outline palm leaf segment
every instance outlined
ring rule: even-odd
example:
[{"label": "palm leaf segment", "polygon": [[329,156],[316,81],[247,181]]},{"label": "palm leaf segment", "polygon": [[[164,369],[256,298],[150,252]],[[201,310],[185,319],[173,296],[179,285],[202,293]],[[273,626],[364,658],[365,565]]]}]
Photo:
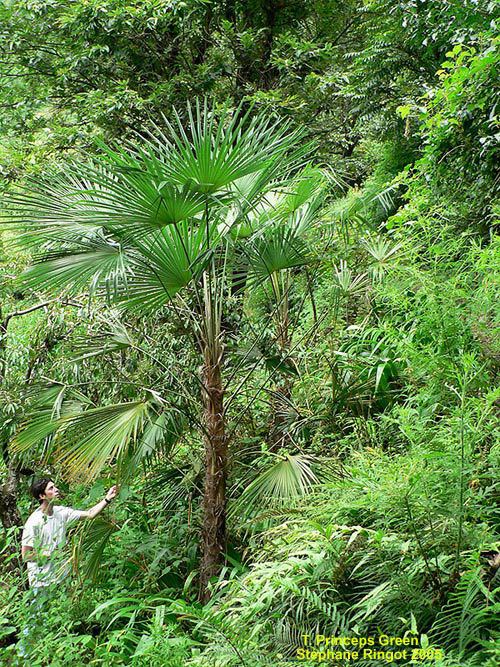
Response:
[{"label": "palm leaf segment", "polygon": [[[50,174],[40,182],[31,181],[24,190],[11,198],[8,215],[20,231],[20,244],[43,249],[34,265],[23,274],[22,281],[26,287],[59,290],[64,287],[77,292],[90,285],[91,291],[104,290],[109,298],[121,303],[122,308],[156,310],[192,281],[198,278],[208,257],[206,250],[221,241],[221,218],[239,194],[233,184],[246,178],[258,182],[261,193],[287,175],[284,170],[301,163],[308,148],[296,148],[300,134],[289,131],[288,126],[258,115],[251,118],[239,110],[232,114],[226,109],[218,115],[206,106],[197,105],[195,110],[188,108],[188,125],[186,130],[177,113],[165,132],[159,130],[139,147],[130,145],[127,149],[101,146],[103,156],[99,160],[70,165],[65,171]],[[241,203],[248,210],[247,201]]]}]

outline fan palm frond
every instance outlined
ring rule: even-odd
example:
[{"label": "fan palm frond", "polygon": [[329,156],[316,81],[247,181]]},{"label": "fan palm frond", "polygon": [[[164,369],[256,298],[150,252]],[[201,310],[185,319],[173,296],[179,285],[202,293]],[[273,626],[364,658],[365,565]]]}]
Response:
[{"label": "fan palm frond", "polygon": [[118,531],[118,526],[113,522],[105,518],[101,515],[90,522],[78,525],[76,538],[73,549],[72,557],[74,566],[82,573],[85,579],[96,582],[100,573],[102,573],[102,563],[105,549],[112,535]]},{"label": "fan palm frond", "polygon": [[122,351],[134,346],[134,341],[130,332],[123,323],[117,320],[111,320],[108,327],[105,330],[94,335],[89,338],[88,336],[76,337],[72,347],[77,356],[71,360],[75,362],[106,354]]},{"label": "fan palm frond", "polygon": [[128,449],[137,438],[150,418],[149,411],[149,403],[145,401],[137,401],[89,409],[80,414],[61,418],[60,423],[65,439],[65,443],[60,443],[56,452],[56,457],[67,465],[68,469],[73,477],[80,477],[88,481],[94,479],[109,462],[116,461],[120,464]]},{"label": "fan palm frond", "polygon": [[310,456],[299,454],[301,455],[288,455],[281,457],[279,461],[263,472],[250,482],[236,502],[230,508],[229,514],[245,517],[264,502],[279,503],[305,495],[320,481],[313,470],[314,458]]},{"label": "fan palm frond", "polygon": [[30,406],[25,418],[14,437],[10,446],[11,451],[18,454],[26,452],[49,439],[58,429],[62,418],[78,414],[92,405],[91,401],[78,391],[63,384],[55,383],[48,387],[34,387],[28,395]]},{"label": "fan palm frond", "polygon": [[[89,292],[94,293],[98,287],[103,287],[108,294],[116,294],[127,281],[128,261],[123,249],[119,244],[102,241],[88,241],[86,250],[82,252],[80,248],[60,250],[46,254],[40,258],[19,277],[19,282],[25,287],[56,292],[65,287],[70,293],[78,293],[88,286]],[[80,247],[84,244],[80,242]]]},{"label": "fan palm frond", "polygon": [[84,220],[93,220],[109,231],[126,231],[130,234],[142,233],[197,217],[204,210],[206,203],[206,196],[194,189],[190,183],[179,184],[173,181],[166,154],[158,156],[146,153],[143,149],[130,146],[128,152],[119,147],[114,149],[99,143],[107,161],[103,164],[90,162],[71,167],[82,173],[83,178],[91,184],[85,194],[85,198],[78,200],[77,215]]},{"label": "fan palm frond", "polygon": [[264,115],[252,115],[252,108],[244,113],[242,104],[233,112],[227,107],[217,113],[215,108],[209,109],[206,99],[202,106],[197,100],[194,108],[188,104],[188,122],[187,132],[179,114],[175,111],[173,124],[164,118],[168,136],[157,127],[149,143],[150,148],[157,153],[167,153],[170,173],[174,181],[180,184],[190,183],[200,192],[212,194],[247,175],[264,170],[272,163],[275,168],[267,174],[267,179],[275,176],[279,167],[279,159],[292,149],[296,152],[294,162],[299,163],[310,150],[310,146],[295,148],[303,131],[290,131],[289,123]]},{"label": "fan palm frond", "polygon": [[310,262],[311,258],[307,244],[298,236],[293,228],[277,225],[267,229],[263,235],[254,237],[244,250],[244,255],[248,268],[247,285],[254,286],[261,283],[274,274],[285,269],[302,266]]},{"label": "fan palm frond", "polygon": [[149,401],[138,401],[84,409],[86,403],[78,401],[68,401],[63,403],[63,409],[56,413],[53,407],[46,407],[32,413],[26,423],[15,436],[12,443],[12,452],[23,452],[35,446],[48,436],[58,436],[52,444],[51,453],[55,459],[65,463],[71,476],[78,477],[88,481],[96,477],[106,464],[117,462],[119,469],[129,449],[137,439],[151,419]]},{"label": "fan palm frond", "polygon": [[402,243],[393,244],[390,240],[379,237],[380,238],[368,238],[362,239],[361,243],[374,260],[370,266],[370,270],[375,279],[381,280],[390,264],[401,256]]},{"label": "fan palm frond", "polygon": [[125,461],[123,476],[127,478],[134,474],[140,464],[144,462],[157,461],[169,456],[189,424],[187,418],[178,410],[170,408],[152,418],[146,425],[142,434],[136,443],[129,458]]},{"label": "fan palm frond", "polygon": [[[204,228],[200,226],[194,228],[185,222],[173,227],[163,228],[154,235],[135,242],[137,252],[130,258],[131,276],[128,280],[126,290],[123,290],[117,299],[121,308],[143,311],[148,310],[156,310],[170,301],[175,294],[192,281],[198,279],[211,256],[206,251],[207,236]],[[210,224],[211,242],[215,243],[218,237],[217,222]]]},{"label": "fan palm frond", "polygon": [[[6,208],[2,210],[0,219],[9,223],[17,231],[15,241],[16,246],[39,249],[40,245],[49,246],[54,242],[66,243],[77,242],[81,238],[92,239],[101,228],[90,215],[81,215],[86,209],[87,204],[93,200],[92,189],[95,184],[81,173],[82,166],[69,164],[57,171],[48,169],[43,177],[27,178],[23,188],[10,193],[6,200]],[[95,170],[91,164],[90,169],[93,174]],[[111,173],[107,177],[112,178]]]},{"label": "fan palm frond", "polygon": [[341,260],[339,267],[335,267],[334,272],[334,283],[338,290],[344,295],[353,295],[364,291],[368,283],[366,274],[354,274],[352,270],[348,268],[345,260]]}]

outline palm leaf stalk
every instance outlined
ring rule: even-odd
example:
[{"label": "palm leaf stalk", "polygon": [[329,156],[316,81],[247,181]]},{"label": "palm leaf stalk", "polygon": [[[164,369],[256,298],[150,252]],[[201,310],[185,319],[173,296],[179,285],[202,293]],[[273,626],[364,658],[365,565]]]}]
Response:
[{"label": "palm leaf stalk", "polygon": [[[226,489],[228,450],[223,376],[224,346],[221,316],[232,269],[234,230],[247,226],[270,192],[283,188],[292,174],[304,166],[310,147],[301,146],[302,132],[291,131],[287,124],[261,115],[225,109],[218,113],[205,102],[188,108],[186,127],[177,115],[139,144],[112,147],[100,145],[101,157],[64,166],[12,196],[7,219],[18,228],[20,245],[38,250],[33,264],[22,276],[23,287],[101,295],[123,311],[153,315],[168,306],[188,317],[201,359],[202,436],[205,443],[204,514],[200,584],[200,600],[207,602],[209,595],[208,581],[218,573],[226,546]],[[83,470],[87,463],[94,475],[111,459],[118,461],[129,454],[130,444],[147,422],[147,408],[140,402],[119,407],[105,424],[70,443],[64,455],[68,465]],[[279,257],[279,270],[297,265],[297,250]],[[65,426],[77,434],[84,417],[74,416]],[[93,408],[94,419],[104,416]]]}]

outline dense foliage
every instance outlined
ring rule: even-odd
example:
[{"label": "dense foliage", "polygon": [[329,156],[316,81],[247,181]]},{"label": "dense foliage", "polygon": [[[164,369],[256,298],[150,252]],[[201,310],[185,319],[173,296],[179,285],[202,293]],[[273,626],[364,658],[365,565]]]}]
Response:
[{"label": "dense foliage", "polygon": [[[29,615],[26,574],[19,558],[20,527],[34,508],[28,489],[33,476],[52,475],[65,490],[64,504],[82,509],[94,505],[114,482],[121,484],[117,501],[96,519],[77,524],[66,548],[74,569],[32,643],[29,665],[259,666],[318,663],[318,658],[298,659],[306,637],[411,637],[428,662],[399,657],[395,664],[433,664],[437,667],[495,667],[500,661],[499,363],[500,213],[499,8],[487,0],[218,1],[0,0],[0,172],[2,179],[0,250],[0,569],[0,664],[18,664],[14,649]],[[385,665],[388,659],[360,657],[353,665]]]}]

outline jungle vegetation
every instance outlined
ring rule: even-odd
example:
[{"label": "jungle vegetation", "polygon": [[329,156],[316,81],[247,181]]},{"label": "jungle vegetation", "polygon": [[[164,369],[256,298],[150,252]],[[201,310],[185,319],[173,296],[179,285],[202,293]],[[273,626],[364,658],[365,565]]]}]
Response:
[{"label": "jungle vegetation", "polygon": [[[488,0],[253,0],[33,0],[0,0],[0,664],[15,665],[15,647],[28,614],[27,576],[20,555],[21,527],[35,507],[29,489],[34,477],[51,476],[65,492],[64,504],[81,509],[94,505],[114,482],[120,485],[119,497],[99,518],[75,526],[66,547],[73,571],[67,593],[53,602],[29,665],[107,665],[216,667],[319,664],[300,656],[305,637],[395,637],[415,640],[419,653],[398,658],[395,664],[446,667],[496,667],[500,660],[500,337],[500,107],[500,6]],[[361,655],[352,665],[385,665],[388,660]]]}]

